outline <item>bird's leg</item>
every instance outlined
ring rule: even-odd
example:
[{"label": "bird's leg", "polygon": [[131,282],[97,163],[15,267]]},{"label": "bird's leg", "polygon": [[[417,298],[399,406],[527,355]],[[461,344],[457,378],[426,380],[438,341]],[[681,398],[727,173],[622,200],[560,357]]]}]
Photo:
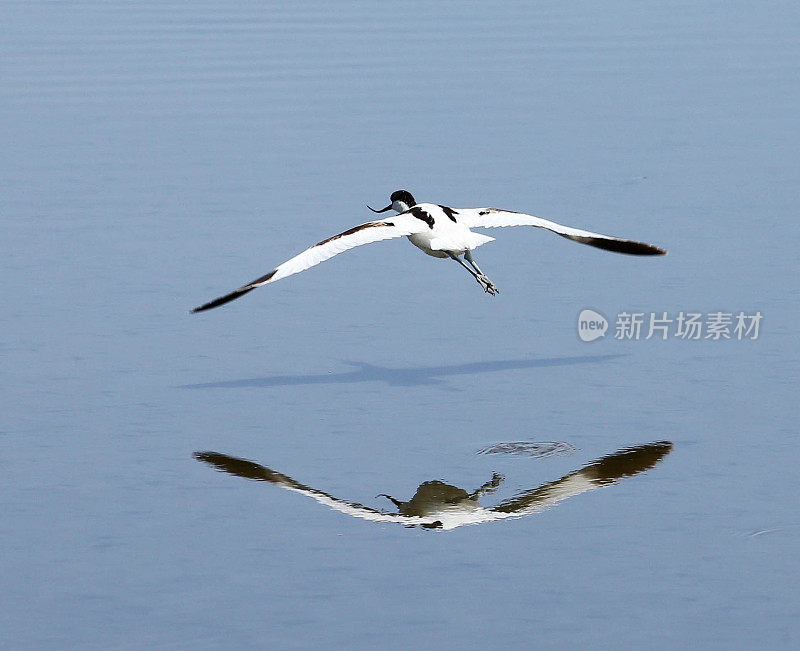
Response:
[{"label": "bird's leg", "polygon": [[500,291],[482,271],[472,257],[471,251],[467,250],[465,253],[465,257],[468,263],[474,268],[478,275],[475,277],[484,288],[488,292],[494,295]]},{"label": "bird's leg", "polygon": [[476,499],[484,495],[492,493],[497,490],[497,489],[504,479],[504,475],[494,472],[491,480],[489,480],[480,487],[470,494],[470,498]]},{"label": "bird's leg", "polygon": [[467,250],[464,255],[465,258],[470,265],[474,268],[477,273],[481,275],[485,275],[474,260],[472,256],[471,251]]},{"label": "bird's leg", "polygon": [[468,271],[481,285],[487,293],[494,295],[497,291],[496,287],[486,277],[475,272],[460,259],[457,254],[447,251],[447,255],[451,258],[456,261]]}]

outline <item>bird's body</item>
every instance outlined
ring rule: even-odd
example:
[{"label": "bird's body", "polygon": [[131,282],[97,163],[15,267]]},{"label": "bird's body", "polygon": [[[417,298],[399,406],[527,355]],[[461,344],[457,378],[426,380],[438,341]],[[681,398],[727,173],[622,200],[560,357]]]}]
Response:
[{"label": "bird's body", "polygon": [[[478,233],[473,232],[465,225],[457,220],[452,209],[445,211],[445,207],[434,204],[423,203],[415,205],[411,210],[412,215],[426,224],[433,223],[432,227],[424,228],[407,236],[410,242],[429,255],[439,258],[447,258],[449,253],[460,255],[473,250],[483,244],[494,240],[494,238]],[[449,211],[453,217],[448,217]]]},{"label": "bird's body", "polygon": [[472,258],[471,251],[495,238],[470,230],[477,227],[531,226],[546,229],[568,239],[606,250],[636,255],[662,255],[667,252],[652,245],[595,233],[561,225],[529,214],[489,208],[456,209],[432,203],[417,203],[408,191],[399,190],[391,194],[391,204],[382,210],[369,209],[377,213],[395,210],[398,214],[392,217],[364,223],[318,243],[280,265],[265,275],[223,296],[192,310],[198,312],[225,304],[257,288],[305,270],[351,248],[378,241],[405,236],[416,246],[428,255],[439,258],[451,258],[463,266],[490,295],[498,293],[497,288],[480,269]]}]

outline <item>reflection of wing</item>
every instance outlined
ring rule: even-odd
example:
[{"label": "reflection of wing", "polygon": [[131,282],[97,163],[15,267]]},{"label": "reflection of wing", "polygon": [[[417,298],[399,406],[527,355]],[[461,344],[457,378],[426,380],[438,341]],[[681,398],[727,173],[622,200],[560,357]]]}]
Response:
[{"label": "reflection of wing", "polygon": [[528,214],[490,208],[477,208],[475,209],[457,209],[458,221],[471,228],[482,227],[532,226],[548,230],[568,239],[606,250],[622,253],[638,255],[666,255],[666,251],[653,245],[591,232],[566,226]]},{"label": "reflection of wing", "polygon": [[491,509],[496,512],[521,515],[536,512],[555,505],[567,498],[597,488],[613,484],[622,479],[650,469],[672,450],[672,443],[665,441],[624,449],[614,454],[602,458],[560,479],[537,488],[525,491]]},{"label": "reflection of wing", "polygon": [[320,242],[278,266],[267,274],[225,295],[192,310],[192,314],[225,304],[263,285],[268,284],[305,270],[329,259],[340,253],[355,247],[383,240],[409,235],[420,231],[424,228],[428,228],[426,224],[408,214],[400,214],[393,218],[364,223]]},{"label": "reflection of wing", "polygon": [[288,476],[277,472],[248,460],[237,458],[214,452],[194,452],[194,457],[215,467],[219,470],[248,479],[270,482],[283,488],[308,496],[320,503],[340,512],[356,517],[377,522],[390,522],[399,523],[407,526],[418,525],[423,525],[431,521],[431,518],[423,518],[389,513],[359,504],[338,499],[326,493],[302,484]]},{"label": "reflection of wing", "polygon": [[420,495],[424,493],[422,508],[417,515],[387,512],[333,497],[329,494],[299,483],[290,477],[250,461],[213,452],[194,452],[194,457],[223,471],[244,478],[268,482],[307,496],[332,509],[351,516],[375,522],[388,522],[427,528],[452,529],[460,526],[507,519],[537,512],[554,505],[567,498],[592,489],[615,483],[622,478],[642,472],[652,467],[671,450],[672,444],[667,441],[625,449],[605,457],[561,479],[522,493],[490,509],[482,507],[463,490],[438,482],[425,482],[411,501],[406,503],[392,500],[402,508],[410,508],[415,498],[420,502]]}]

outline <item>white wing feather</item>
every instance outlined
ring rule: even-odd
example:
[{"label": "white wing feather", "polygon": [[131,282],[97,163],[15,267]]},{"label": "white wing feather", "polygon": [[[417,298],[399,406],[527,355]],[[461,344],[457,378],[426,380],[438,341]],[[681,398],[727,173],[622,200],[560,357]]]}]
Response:
[{"label": "white wing feather", "polygon": [[195,313],[217,307],[233,300],[258,287],[287,277],[319,264],[349,249],[378,241],[410,235],[428,229],[427,224],[406,214],[400,214],[393,218],[368,222],[355,227],[318,243],[276,267],[267,274],[225,295],[192,310]]},{"label": "white wing feather", "polygon": [[648,244],[578,229],[562,225],[555,222],[528,214],[491,208],[476,208],[472,209],[456,209],[457,220],[470,228],[480,227],[531,226],[548,230],[568,239],[599,248],[612,251],[637,255],[664,255],[666,251],[658,247]]}]

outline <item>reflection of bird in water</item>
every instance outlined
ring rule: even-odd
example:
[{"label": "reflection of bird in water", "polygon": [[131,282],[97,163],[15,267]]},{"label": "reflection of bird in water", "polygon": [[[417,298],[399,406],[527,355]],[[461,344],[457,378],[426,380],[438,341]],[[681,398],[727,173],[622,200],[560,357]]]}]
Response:
[{"label": "reflection of bird in water", "polygon": [[[444,524],[437,517],[443,512],[453,512],[472,513],[485,510],[477,501],[479,497],[494,492],[505,478],[501,475],[494,472],[492,479],[488,481],[479,488],[470,493],[463,489],[449,485],[437,480],[423,482],[409,501],[404,502],[386,494],[379,495],[388,499],[397,507],[399,516],[424,519],[433,517],[438,519],[429,523],[422,522],[418,523],[423,527],[440,527]],[[412,526],[417,523],[406,523]]]},{"label": "reflection of bird in water", "polygon": [[597,488],[613,484],[621,479],[649,470],[672,450],[672,442],[663,441],[624,449],[600,459],[555,481],[521,492],[491,508],[482,507],[477,499],[495,491],[504,478],[496,473],[482,486],[471,492],[437,481],[428,481],[421,484],[410,501],[402,501],[384,494],[399,510],[396,514],[340,499],[300,483],[290,477],[253,462],[213,452],[197,452],[192,456],[225,472],[248,479],[266,481],[307,496],[333,509],[352,516],[376,522],[392,522],[412,527],[451,529],[468,524],[477,524],[535,513],[557,504],[566,498]]}]

